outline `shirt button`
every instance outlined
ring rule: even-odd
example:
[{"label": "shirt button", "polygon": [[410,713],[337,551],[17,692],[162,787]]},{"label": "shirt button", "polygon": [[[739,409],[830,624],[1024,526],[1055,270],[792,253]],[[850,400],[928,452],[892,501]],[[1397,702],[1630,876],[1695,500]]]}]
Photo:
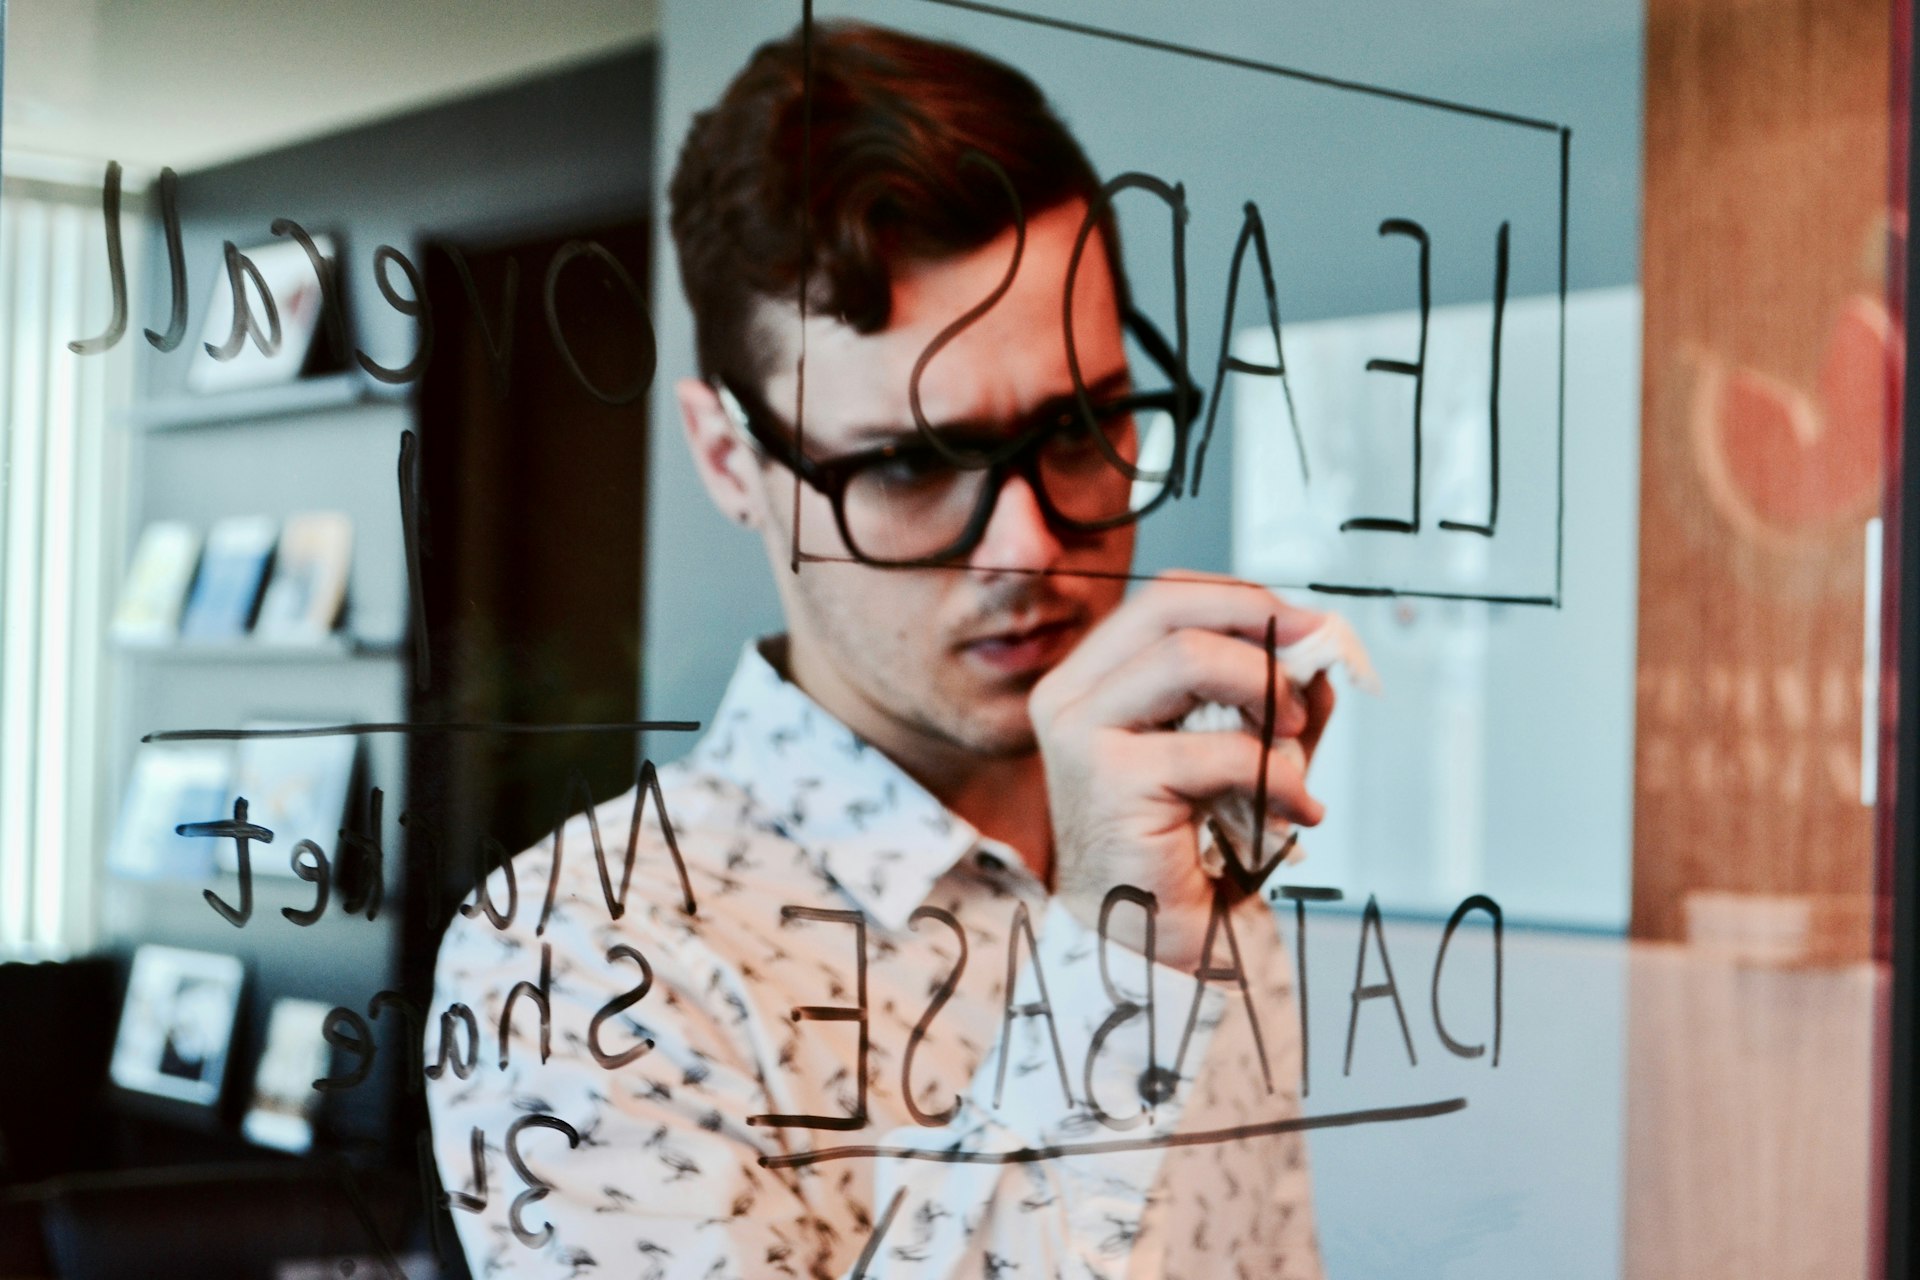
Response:
[{"label": "shirt button", "polygon": [[1166,1066],[1154,1065],[1142,1072],[1138,1081],[1138,1092],[1143,1101],[1152,1106],[1168,1102],[1173,1096],[1179,1084],[1179,1076]]}]

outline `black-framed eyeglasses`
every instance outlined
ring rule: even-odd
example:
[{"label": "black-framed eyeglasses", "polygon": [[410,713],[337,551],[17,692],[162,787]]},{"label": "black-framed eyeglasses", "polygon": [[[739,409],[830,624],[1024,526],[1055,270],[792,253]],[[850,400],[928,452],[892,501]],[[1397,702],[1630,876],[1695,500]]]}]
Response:
[{"label": "black-framed eyeglasses", "polygon": [[1084,403],[1072,395],[1050,404],[1010,434],[1005,427],[939,426],[937,441],[909,426],[910,436],[882,446],[825,459],[808,458],[798,450],[795,431],[771,412],[758,396],[722,379],[723,396],[759,449],[830,500],[841,537],[855,560],[889,568],[947,563],[974,550],[983,536],[1007,478],[1017,474],[1026,480],[1050,529],[1069,536],[1094,534],[1131,524],[1158,507],[1181,487],[1189,431],[1203,398],[1164,339],[1139,312],[1128,313],[1125,327],[1171,387],[1143,392],[1136,390]]}]

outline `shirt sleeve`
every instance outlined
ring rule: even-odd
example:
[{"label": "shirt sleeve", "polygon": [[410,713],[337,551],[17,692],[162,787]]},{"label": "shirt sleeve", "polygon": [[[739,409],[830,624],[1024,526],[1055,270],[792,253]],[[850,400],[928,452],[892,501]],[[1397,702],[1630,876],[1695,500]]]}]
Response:
[{"label": "shirt sleeve", "polygon": [[[1285,1114],[1298,1095],[1247,1092],[1237,983],[1196,979],[1108,943],[1103,974],[1100,938],[1055,902],[1040,915],[1013,986],[1015,1015],[982,1059],[948,1124],[853,1134],[771,1130],[747,1119],[772,1110],[778,1044],[753,1018],[729,1016],[729,996],[664,917],[607,930],[564,925],[538,933],[523,921],[497,930],[483,916],[456,918],[442,945],[426,1046],[432,1147],[462,1246],[476,1278],[614,1275],[643,1277],[874,1276],[1159,1276],[1169,1240],[1196,1211],[1223,1242],[1244,1238],[1236,1223],[1264,1212],[1254,1196],[1237,1207],[1185,1202],[1167,1186],[1168,1140],[1208,1117]],[[1233,920],[1254,1002],[1272,998],[1273,915],[1257,900]],[[466,1001],[479,1030],[477,1063],[464,1077],[436,1056],[448,1010]],[[648,995],[637,1001],[641,964],[611,952],[612,939],[636,937],[649,965]],[[878,1149],[813,1163],[806,1154],[843,1140]],[[542,1062],[537,990],[546,971],[548,1051]],[[1266,1022],[1293,1016],[1285,1002],[1260,1009]],[[1278,1053],[1271,1070],[1297,1075],[1298,1060]],[[1150,1053],[1145,997],[1154,994]],[[613,1071],[607,1061],[642,1051]],[[1299,1216],[1310,1246],[1311,1212]]]}]

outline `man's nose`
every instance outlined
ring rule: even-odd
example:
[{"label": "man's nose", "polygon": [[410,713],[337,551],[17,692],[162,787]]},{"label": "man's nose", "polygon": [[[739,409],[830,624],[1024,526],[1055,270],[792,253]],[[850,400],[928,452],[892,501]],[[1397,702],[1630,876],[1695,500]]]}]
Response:
[{"label": "man's nose", "polygon": [[980,542],[969,559],[971,566],[983,571],[1005,570],[1038,571],[1055,567],[1064,549],[1060,536],[1050,526],[1034,489],[1025,475],[1013,474],[1002,485]]}]

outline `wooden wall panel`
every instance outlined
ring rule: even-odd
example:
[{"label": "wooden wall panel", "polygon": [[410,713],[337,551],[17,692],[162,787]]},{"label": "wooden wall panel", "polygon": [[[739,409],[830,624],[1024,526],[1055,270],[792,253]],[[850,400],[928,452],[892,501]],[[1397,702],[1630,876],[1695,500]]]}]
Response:
[{"label": "wooden wall panel", "polygon": [[1872,965],[1779,969],[1754,967],[1673,944],[1635,945],[1629,969],[1627,1175],[1624,1180],[1623,1273],[1627,1280],[1870,1280],[1873,1258],[1869,1213],[1872,1184],[1874,1010],[1883,993]]},{"label": "wooden wall panel", "polygon": [[1639,938],[1682,938],[1689,890],[1864,896],[1872,891],[1871,811],[1859,802],[1864,521],[1878,509],[1891,330],[1886,310],[1889,0],[1648,0],[1643,275],[1645,309],[1633,931]]}]

